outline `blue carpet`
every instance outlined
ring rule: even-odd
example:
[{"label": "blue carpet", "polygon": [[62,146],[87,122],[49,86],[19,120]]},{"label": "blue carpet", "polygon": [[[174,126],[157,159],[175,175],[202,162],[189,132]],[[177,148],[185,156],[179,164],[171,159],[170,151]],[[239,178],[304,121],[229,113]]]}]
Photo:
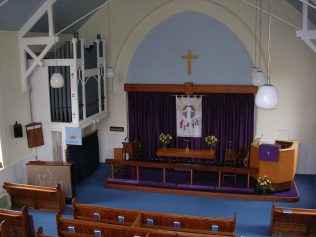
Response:
[{"label": "blue carpet", "polygon": [[[87,204],[129,209],[181,214],[203,216],[232,218],[236,211],[237,217],[237,223],[236,236],[250,237],[265,236],[269,236],[271,216],[272,202],[247,200],[201,197],[185,195],[166,194],[135,191],[131,191],[107,189],[103,187],[106,178],[110,176],[111,171],[109,166],[101,164],[99,168],[94,174],[87,178],[76,187],[76,191],[78,202]],[[294,178],[301,196],[299,202],[291,203],[276,203],[276,206],[310,208],[316,209],[316,175],[298,175]],[[30,213],[33,215],[36,229],[43,225],[44,233],[57,236],[55,214],[54,212],[47,212],[30,209]],[[72,206],[68,204],[66,209],[63,213],[63,217],[72,217]]]}]

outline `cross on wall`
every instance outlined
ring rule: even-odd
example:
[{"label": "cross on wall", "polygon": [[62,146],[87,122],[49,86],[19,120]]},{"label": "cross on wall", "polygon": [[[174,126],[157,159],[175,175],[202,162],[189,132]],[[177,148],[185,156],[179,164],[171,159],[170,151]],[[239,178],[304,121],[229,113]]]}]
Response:
[{"label": "cross on wall", "polygon": [[194,55],[192,55],[191,50],[192,49],[188,49],[187,51],[187,55],[183,55],[182,54],[181,59],[186,60],[187,60],[188,66],[188,75],[191,75],[192,69],[192,60],[197,60],[198,58],[198,56]]}]

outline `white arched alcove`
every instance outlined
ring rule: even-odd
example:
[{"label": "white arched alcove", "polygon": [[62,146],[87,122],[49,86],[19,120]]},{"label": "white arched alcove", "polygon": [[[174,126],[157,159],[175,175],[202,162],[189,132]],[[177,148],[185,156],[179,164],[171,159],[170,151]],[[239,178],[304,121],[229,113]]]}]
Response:
[{"label": "white arched alcove", "polygon": [[[254,35],[253,30],[249,25],[254,25],[254,18],[246,22],[234,12],[218,1],[208,0],[210,1],[200,0],[173,0],[167,2],[148,13],[131,31],[126,38],[118,54],[115,68],[118,69],[114,83],[115,88],[117,86],[121,87],[126,82],[128,74],[128,69],[133,56],[138,46],[148,33],[163,21],[182,12],[191,11],[203,14],[215,19],[223,24],[231,30],[239,39],[247,50],[253,61],[254,61]],[[255,13],[254,9],[246,5],[242,5],[243,7],[247,7]],[[240,7],[240,2],[236,2],[236,7]],[[234,6],[230,6],[230,8],[234,8]]]}]

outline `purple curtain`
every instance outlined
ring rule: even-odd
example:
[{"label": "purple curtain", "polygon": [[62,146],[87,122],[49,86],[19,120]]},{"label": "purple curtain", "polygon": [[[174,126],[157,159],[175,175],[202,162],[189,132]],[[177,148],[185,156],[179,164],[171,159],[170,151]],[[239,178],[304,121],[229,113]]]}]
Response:
[{"label": "purple curtain", "polygon": [[[253,139],[254,125],[254,95],[250,94],[207,94],[203,97],[202,108],[202,138],[190,138],[189,147],[193,149],[207,149],[207,145],[204,141],[205,136],[210,135],[214,135],[220,140],[216,147],[216,157],[219,163],[223,158],[225,150],[231,141],[231,148],[238,148],[242,146],[249,147]],[[176,137],[176,106],[174,93],[157,93],[135,92],[128,92],[128,99],[129,141],[136,140],[142,142],[145,158],[150,159],[154,158],[156,149],[160,147],[158,136],[162,133],[169,133],[173,138],[172,143],[168,146],[172,147],[183,148],[186,146],[184,140],[187,138]]]}]

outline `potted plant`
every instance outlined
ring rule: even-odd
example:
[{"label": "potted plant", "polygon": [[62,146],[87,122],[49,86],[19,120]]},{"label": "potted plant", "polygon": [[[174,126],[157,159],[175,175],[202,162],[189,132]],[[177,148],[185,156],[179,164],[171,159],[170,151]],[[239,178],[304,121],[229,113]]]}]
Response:
[{"label": "potted plant", "polygon": [[268,176],[264,175],[264,176],[258,178],[257,183],[255,188],[257,192],[267,193],[268,192],[273,192],[274,190],[273,186],[272,188],[272,183]]}]

